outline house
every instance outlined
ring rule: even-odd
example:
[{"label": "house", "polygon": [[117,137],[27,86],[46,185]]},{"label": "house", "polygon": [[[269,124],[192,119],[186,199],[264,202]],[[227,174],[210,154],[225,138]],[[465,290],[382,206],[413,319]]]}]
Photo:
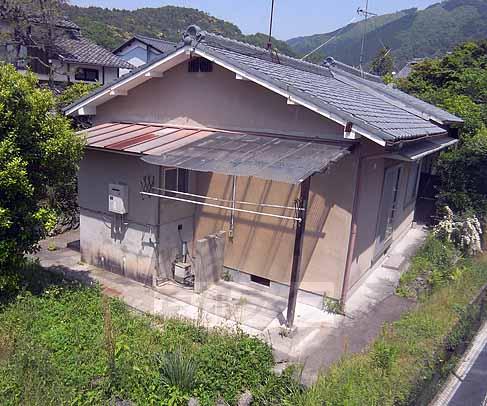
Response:
[{"label": "house", "polygon": [[89,94],[66,108],[66,115],[93,115],[94,126],[81,134],[86,138],[86,154],[79,171],[80,237],[82,260],[153,286],[168,278],[192,285],[199,291],[220,277],[223,265],[225,276],[288,298],[288,324],[292,326],[296,301],[320,306],[324,296],[345,301],[366,277],[369,270],[412,226],[422,160],[455,143],[463,120],[382,83],[381,79],[330,59],[320,66],[205,32],[193,26],[186,31],[183,43],[171,53],[165,54],[116,81]]},{"label": "house", "polygon": [[400,71],[395,74],[395,78],[399,78],[403,79],[408,77],[412,71],[415,65],[424,61],[424,58],[415,58],[410,61],[406,63],[406,64]]},{"label": "house", "polygon": [[72,22],[63,18],[56,19],[51,28],[52,35],[48,35],[46,25],[39,17],[29,17],[27,25],[20,30],[13,24],[5,19],[0,22],[0,32],[9,39],[0,47],[0,59],[14,64],[21,71],[25,71],[30,68],[38,77],[41,82],[51,82],[62,84],[76,82],[98,82],[102,84],[110,83],[120,76],[119,69],[129,69],[134,68],[130,63],[118,57],[111,52],[82,36],[80,28]]},{"label": "house", "polygon": [[[122,59],[128,62],[133,66],[138,67],[147,63],[158,57],[173,52],[178,45],[172,42],[140,35],[135,35],[112,52]],[[120,73],[123,74],[128,73],[129,70],[124,70]]]}]

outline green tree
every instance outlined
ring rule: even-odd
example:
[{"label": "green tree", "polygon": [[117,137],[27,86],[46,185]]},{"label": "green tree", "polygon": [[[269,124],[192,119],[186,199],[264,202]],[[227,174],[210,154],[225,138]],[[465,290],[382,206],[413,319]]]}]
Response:
[{"label": "green tree", "polygon": [[426,60],[414,66],[413,70],[408,77],[397,81],[398,87],[407,92],[447,110],[463,119],[465,123],[463,129],[460,143],[457,148],[442,154],[438,162],[438,173],[440,180],[438,188],[438,204],[448,205],[455,211],[460,213],[472,210],[486,218],[487,214],[487,68],[487,39],[476,42],[468,42],[457,47],[449,54],[441,58]]},{"label": "green tree", "polygon": [[380,76],[384,76],[392,73],[394,68],[394,61],[393,57],[391,53],[391,49],[384,47],[379,50],[379,51],[371,63],[370,70],[371,73]]},{"label": "green tree", "polygon": [[83,141],[74,134],[69,121],[56,111],[56,103],[53,95],[48,89],[39,89],[36,77],[32,74],[23,75],[17,72],[12,65],[0,64],[0,288],[10,268],[27,253],[34,251],[39,240],[45,236],[55,223],[57,211],[62,210],[66,193],[66,186],[74,183],[83,148]]}]

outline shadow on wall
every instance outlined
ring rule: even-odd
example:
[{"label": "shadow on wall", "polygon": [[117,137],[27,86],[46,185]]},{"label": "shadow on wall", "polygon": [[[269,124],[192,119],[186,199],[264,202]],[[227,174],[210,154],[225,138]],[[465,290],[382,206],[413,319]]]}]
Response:
[{"label": "shadow on wall", "polygon": [[145,226],[134,223],[129,220],[121,224],[108,214],[91,212],[83,209],[80,216],[80,249],[82,261],[112,272],[135,280],[150,286],[153,284],[153,274],[155,276],[157,243],[149,228]]},{"label": "shadow on wall", "polygon": [[[234,238],[228,240],[225,250],[225,266],[260,276],[289,285],[290,271],[292,262],[295,232],[294,220],[278,219],[245,213],[235,213],[235,223]],[[338,163],[332,173],[317,175],[312,178],[303,251],[301,280],[306,277],[307,271],[326,279],[326,264],[319,264],[319,268],[310,271],[309,266],[319,240],[326,238],[333,238],[326,226],[332,210],[337,209],[351,213],[351,197],[348,192],[347,179],[336,176],[339,172],[342,164]],[[238,177],[236,200],[258,203],[266,203],[294,207],[295,201],[299,194],[299,186],[247,177]],[[230,214],[227,210],[204,207],[198,207],[195,218],[195,238],[201,238],[209,234],[213,234],[221,230],[229,230]],[[231,199],[232,180],[230,176],[201,173],[198,178],[198,194]],[[246,206],[246,209],[294,217],[294,210],[274,209]],[[338,233],[348,233],[349,225],[340,223]]]}]

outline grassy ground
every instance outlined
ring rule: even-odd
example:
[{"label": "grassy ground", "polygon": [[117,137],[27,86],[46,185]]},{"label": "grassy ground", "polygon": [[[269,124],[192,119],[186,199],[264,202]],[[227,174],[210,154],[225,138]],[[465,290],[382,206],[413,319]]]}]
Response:
[{"label": "grassy ground", "polygon": [[212,330],[184,320],[163,319],[135,314],[119,301],[106,299],[97,288],[89,288],[70,284],[31,265],[23,274],[24,290],[0,308],[0,405],[106,404],[114,400],[129,400],[139,405],[185,405],[190,396],[197,397],[203,405],[213,405],[220,396],[232,405],[243,391],[251,390],[255,405],[391,405],[425,404],[437,384],[436,377],[445,375],[455,363],[452,354],[472,336],[477,325],[480,305],[470,303],[487,282],[487,256],[471,260],[461,259],[453,247],[430,238],[413,260],[410,270],[402,278],[397,293],[418,299],[417,306],[398,321],[386,326],[373,344],[361,353],[347,356],[321,375],[313,386],[305,390],[296,382],[296,371],[288,370],[281,376],[274,375],[272,351],[266,344],[239,331]]},{"label": "grassy ground", "polygon": [[[56,284],[36,290],[35,296],[27,291],[0,311],[0,405],[105,404],[114,399],[130,400],[137,404],[177,405],[186,404],[189,396],[196,396],[203,405],[214,405],[217,398],[222,397],[232,404],[245,389],[251,390],[259,404],[285,404],[292,394],[301,390],[290,370],[280,378],[272,372],[273,360],[271,349],[260,340],[248,336],[239,331],[211,330],[184,320],[162,319],[135,314],[119,301],[103,299],[99,289],[64,284],[56,279]],[[183,380],[189,376],[190,383],[186,385]]]},{"label": "grassy ground", "polygon": [[300,405],[391,405],[426,404],[429,398],[425,393],[433,394],[437,375],[445,375],[454,364],[454,359],[450,357],[457,347],[470,338],[478,325],[479,306],[469,304],[487,281],[487,260],[486,256],[472,260],[456,260],[457,256],[452,247],[440,244],[435,240],[429,240],[415,258],[409,274],[404,275],[399,289],[399,293],[418,296],[418,304],[415,309],[403,316],[400,320],[384,327],[383,332],[365,352],[346,357],[319,377],[316,383],[306,392],[298,396],[294,402]]}]

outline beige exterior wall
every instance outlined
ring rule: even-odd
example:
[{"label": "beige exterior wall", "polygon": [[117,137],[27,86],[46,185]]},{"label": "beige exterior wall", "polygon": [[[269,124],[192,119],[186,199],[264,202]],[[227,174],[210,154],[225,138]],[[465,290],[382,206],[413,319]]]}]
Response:
[{"label": "beige exterior wall", "polygon": [[360,281],[373,264],[376,244],[377,225],[381,201],[385,169],[397,165],[401,167],[399,186],[392,241],[396,240],[406,232],[411,226],[414,216],[415,201],[406,206],[405,201],[406,188],[411,164],[382,157],[374,158],[373,156],[384,152],[380,147],[364,142],[364,152],[371,159],[365,159],[362,165],[362,176],[359,205],[357,213],[357,237],[354,257],[351,269],[349,284],[351,289]]},{"label": "beige exterior wall", "polygon": [[[161,168],[142,163],[138,157],[105,152],[89,151],[80,171],[81,241],[83,256],[89,262],[98,264],[101,256],[109,257],[112,262],[123,260],[132,267],[131,274],[148,281],[150,275],[155,275],[158,261],[161,276],[169,272],[170,265],[179,249],[181,239],[190,242],[210,234],[229,229],[230,214],[221,210],[155,199],[142,199],[139,193],[141,176],[150,175],[155,177],[157,185],[162,186]],[[119,96],[97,107],[96,123],[116,121],[153,122],[185,126],[198,126],[255,131],[264,131],[343,140],[343,128],[327,119],[298,106],[287,105],[285,99],[250,82],[235,79],[235,75],[216,66],[213,73],[189,74],[185,63],[165,73],[163,78],[152,79],[129,92],[127,96]],[[332,166],[325,174],[313,176],[304,244],[301,289],[340,298],[348,246],[358,153],[354,153]],[[226,240],[225,266],[285,284],[289,284],[295,233],[292,222],[247,214],[236,213],[234,238]],[[374,252],[377,216],[380,205],[384,168],[398,162],[380,158],[366,161],[362,168],[357,243],[350,278],[350,287],[357,283],[370,267]],[[124,240],[117,242],[106,225],[107,184],[117,179],[132,184],[131,206],[127,221],[134,223]],[[276,182],[240,177],[237,186],[237,200],[293,206],[298,193],[298,187]],[[231,176],[194,172],[190,179],[190,191],[207,196],[230,198],[232,186]],[[413,207],[403,207],[407,170],[402,172],[399,202],[401,207],[396,218],[395,238],[411,225]],[[366,140],[361,140],[367,155],[385,153],[382,148]],[[154,246],[158,224],[160,248]],[[277,214],[286,214],[278,209]]]},{"label": "beige exterior wall", "polygon": [[97,108],[96,123],[112,121],[153,122],[185,126],[200,126],[240,130],[263,131],[330,138],[343,140],[343,127],[315,113],[297,105],[287,105],[285,98],[269,91],[252,82],[235,79],[235,74],[215,65],[212,73],[187,73],[187,63],[183,63],[164,73],[164,78],[154,78],[129,91],[127,96],[119,96]]},{"label": "beige exterior wall", "polygon": [[[355,169],[356,161],[353,156],[349,156],[330,168],[325,174],[315,175],[312,179],[303,251],[302,274],[301,289],[339,298],[345,264],[350,227]],[[228,238],[225,250],[225,266],[289,285],[295,234],[293,221],[266,217],[244,213],[236,213],[234,239]],[[299,187],[282,183],[262,180],[255,178],[238,178],[236,200],[267,203],[292,207],[299,194]],[[230,216],[228,211],[200,206],[197,210],[195,221],[195,237],[200,238],[221,230],[229,230]],[[199,174],[197,178],[197,193],[231,199],[232,179],[228,176],[212,174]],[[266,209],[266,212],[294,216],[294,211],[274,210]],[[256,210],[248,205],[249,210]]]}]

